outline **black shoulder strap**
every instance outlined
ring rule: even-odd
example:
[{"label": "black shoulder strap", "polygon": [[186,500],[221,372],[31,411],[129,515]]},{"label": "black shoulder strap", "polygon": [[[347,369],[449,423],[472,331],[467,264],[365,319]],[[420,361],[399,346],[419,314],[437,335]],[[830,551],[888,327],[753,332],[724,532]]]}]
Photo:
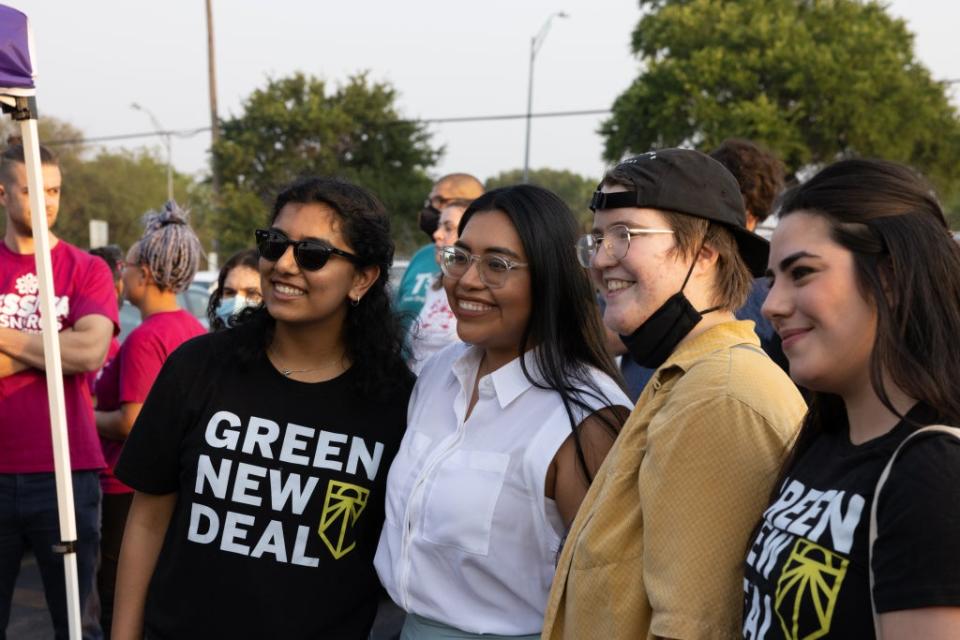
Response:
[{"label": "black shoulder strap", "polygon": [[960,439],[960,428],[943,425],[930,425],[916,431],[903,440],[891,456],[878,481],[875,489],[870,514],[868,548],[869,585],[875,632],[877,640],[882,640],[874,596],[875,578],[872,564],[874,543],[877,537],[877,516],[879,497],[882,489],[888,478],[894,462],[905,447],[919,435],[924,433],[939,432],[948,434]]}]

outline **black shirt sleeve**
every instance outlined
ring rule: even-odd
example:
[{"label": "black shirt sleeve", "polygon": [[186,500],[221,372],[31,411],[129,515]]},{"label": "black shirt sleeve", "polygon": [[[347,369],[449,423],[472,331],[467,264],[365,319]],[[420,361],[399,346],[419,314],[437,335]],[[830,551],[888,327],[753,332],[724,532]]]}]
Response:
[{"label": "black shirt sleeve", "polygon": [[154,494],[169,494],[179,490],[179,464],[180,446],[186,430],[191,426],[190,399],[198,371],[203,369],[209,336],[201,336],[183,344],[168,357],[161,369],[133,426],[114,471],[117,478],[137,491]]},{"label": "black shirt sleeve", "polygon": [[872,561],[876,580],[874,592],[878,613],[934,606],[960,606],[960,439],[948,434],[934,433],[919,436],[904,449],[894,464],[887,482],[881,493],[878,509],[878,535]]}]

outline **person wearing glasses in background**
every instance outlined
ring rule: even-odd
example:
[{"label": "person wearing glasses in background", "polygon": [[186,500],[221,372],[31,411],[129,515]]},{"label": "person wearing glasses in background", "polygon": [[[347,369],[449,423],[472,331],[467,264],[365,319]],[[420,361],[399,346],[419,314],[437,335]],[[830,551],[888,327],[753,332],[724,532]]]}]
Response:
[{"label": "person wearing glasses in background", "polygon": [[579,259],[605,298],[604,324],[619,333],[637,363],[656,369],[585,498],[562,551],[546,614],[543,639],[733,638],[740,632],[744,549],[804,411],[804,400],[784,372],[762,351],[752,323],[734,318],[753,285],[751,276],[765,273],[768,242],[746,230],[744,206],[736,179],[718,162],[694,150],[666,149],[630,158],[608,171],[593,199],[594,227],[579,243]]},{"label": "person wearing glasses in background", "polygon": [[234,322],[244,309],[259,306],[262,302],[262,295],[258,265],[259,256],[256,249],[246,249],[233,254],[224,264],[219,273],[216,288],[210,296],[207,309],[207,316],[211,331],[218,331],[233,326]]},{"label": "person wearing glasses in background", "polygon": [[614,440],[631,403],[621,389],[615,365],[605,351],[599,315],[586,274],[575,264],[576,221],[560,198],[539,187],[522,185],[494,190],[475,200],[462,215],[457,243],[442,250],[443,285],[457,319],[457,332],[464,342],[450,345],[426,362],[411,398],[406,435],[388,477],[387,516],[374,565],[391,598],[408,613],[401,639],[539,637],[546,600],[561,543],[592,478]]},{"label": "person wearing glasses in background", "polygon": [[387,470],[402,438],[413,377],[402,358],[402,335],[391,309],[386,287],[393,251],[388,216],[375,196],[360,187],[336,179],[308,178],[281,191],[273,208],[271,228],[256,232],[264,304],[230,330],[206,334],[185,344],[167,360],[126,445],[115,474],[136,490],[121,553],[113,638],[366,638],[374,621],[380,589],[372,562],[381,528]]},{"label": "person wearing glasses in background", "polygon": [[[401,322],[405,331],[412,329],[425,301],[431,283],[440,272],[435,256],[435,245],[431,243],[422,247],[413,255],[396,291],[394,307],[400,315]],[[442,209],[455,200],[471,201],[484,193],[484,188],[481,182],[473,176],[465,173],[453,173],[442,177],[433,186],[418,216],[418,226],[432,241],[439,224]]]},{"label": "person wearing glasses in background", "polygon": [[[417,318],[417,322],[410,335],[410,367],[415,374],[419,374],[426,360],[431,356],[452,342],[459,340],[456,327],[456,316],[450,307],[448,299],[442,283],[442,274],[438,273],[427,291],[424,304]],[[442,209],[437,228],[433,234],[435,262],[439,265],[445,248],[454,245],[458,238],[458,226],[469,201],[454,199]]]}]

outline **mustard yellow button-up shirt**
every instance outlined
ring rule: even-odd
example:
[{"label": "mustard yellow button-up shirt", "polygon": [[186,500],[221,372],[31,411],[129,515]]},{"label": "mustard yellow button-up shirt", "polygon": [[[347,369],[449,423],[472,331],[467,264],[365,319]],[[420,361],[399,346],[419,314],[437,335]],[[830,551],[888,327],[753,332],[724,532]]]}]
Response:
[{"label": "mustard yellow button-up shirt", "polygon": [[561,554],[546,611],[542,639],[608,640],[654,638],[740,638],[743,583],[742,567],[751,531],[758,522],[781,463],[806,409],[798,390],[784,373],[762,351],[750,320],[719,324],[681,343],[651,379],[587,493]]}]

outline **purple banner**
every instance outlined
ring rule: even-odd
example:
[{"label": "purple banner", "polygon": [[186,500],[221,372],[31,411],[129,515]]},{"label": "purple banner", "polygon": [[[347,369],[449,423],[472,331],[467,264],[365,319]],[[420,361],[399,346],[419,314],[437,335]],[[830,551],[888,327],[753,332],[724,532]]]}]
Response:
[{"label": "purple banner", "polygon": [[4,5],[0,5],[0,87],[11,88],[30,89],[34,88],[33,71],[31,59],[31,39],[28,20],[27,16],[20,11]]}]

